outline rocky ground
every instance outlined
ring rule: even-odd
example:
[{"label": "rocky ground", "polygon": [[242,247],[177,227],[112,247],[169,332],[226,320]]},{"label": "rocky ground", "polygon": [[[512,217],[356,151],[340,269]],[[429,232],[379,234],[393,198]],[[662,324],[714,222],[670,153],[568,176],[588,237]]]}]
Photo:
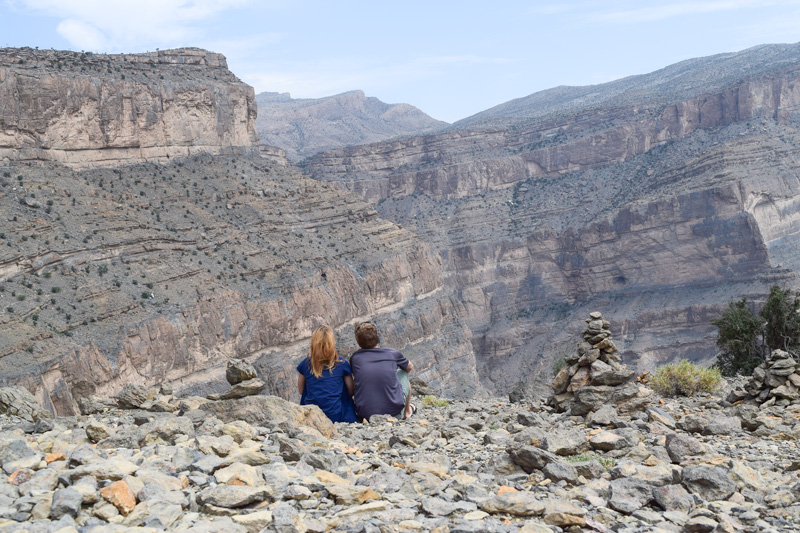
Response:
[{"label": "rocky ground", "polygon": [[[279,399],[260,395],[203,404],[201,399],[178,399],[162,396],[127,403],[141,408],[121,409],[108,400],[82,405],[92,415],[29,421],[5,413],[0,420],[0,464],[6,474],[0,483],[0,531],[138,531],[175,530],[240,532],[517,531],[795,531],[800,529],[800,403],[760,408],[746,402],[734,406],[725,400],[728,390],[717,395],[663,400],[655,396],[647,410],[624,415],[608,404],[584,417],[558,412],[538,401],[511,402],[495,398],[434,404],[418,398],[419,411],[407,421],[375,416],[369,424],[329,424],[313,416],[315,408],[302,408]],[[244,405],[271,405],[256,414]],[[178,404],[176,413],[157,412]]]}]

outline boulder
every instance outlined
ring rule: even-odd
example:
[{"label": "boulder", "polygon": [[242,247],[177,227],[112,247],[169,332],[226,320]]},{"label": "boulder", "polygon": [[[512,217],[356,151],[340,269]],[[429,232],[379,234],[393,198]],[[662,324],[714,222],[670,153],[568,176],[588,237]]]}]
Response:
[{"label": "boulder", "polygon": [[255,379],[258,377],[255,369],[252,364],[244,360],[235,358],[228,360],[226,371],[226,379],[230,385],[234,386],[245,381]]},{"label": "boulder", "polygon": [[730,497],[736,490],[736,484],[731,478],[726,470],[722,468],[706,465],[690,465],[683,468],[682,475],[682,483],[689,491],[707,501],[713,501],[724,500]]},{"label": "boulder", "polygon": [[0,387],[0,413],[17,416],[31,422],[35,422],[41,418],[51,418],[51,414],[40,406],[34,396],[26,389],[20,386]]},{"label": "boulder", "polygon": [[224,422],[231,422],[237,420],[241,420],[255,426],[263,425],[266,421],[275,424],[286,422],[293,426],[302,425],[316,429],[324,436],[329,438],[337,435],[336,429],[328,417],[316,406],[301,406],[274,396],[255,395],[237,399],[214,401],[209,401],[200,405],[199,408],[215,416]]}]

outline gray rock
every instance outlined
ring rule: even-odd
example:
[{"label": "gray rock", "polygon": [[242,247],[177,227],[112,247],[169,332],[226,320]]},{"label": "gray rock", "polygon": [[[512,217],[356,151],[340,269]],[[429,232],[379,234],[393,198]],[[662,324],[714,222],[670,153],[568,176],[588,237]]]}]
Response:
[{"label": "gray rock", "polygon": [[118,404],[114,400],[107,398],[102,398],[92,395],[85,398],[79,398],[77,401],[80,412],[84,415],[89,415],[101,413],[116,408]]},{"label": "gray rock", "polygon": [[709,420],[707,425],[702,430],[703,435],[728,435],[736,431],[741,431],[742,427],[741,421],[738,417],[718,416],[714,416]]},{"label": "gray rock", "polygon": [[724,500],[730,497],[736,490],[736,484],[728,475],[727,471],[723,468],[704,465],[690,465],[683,468],[682,475],[682,484],[691,492],[700,496],[703,500],[710,501]]},{"label": "gray rock", "polygon": [[234,358],[228,360],[226,371],[226,379],[230,385],[236,385],[244,381],[254,379],[258,377],[255,369],[252,364],[244,360]]},{"label": "gray rock", "polygon": [[634,376],[635,372],[626,368],[622,365],[612,366],[599,359],[591,363],[590,372],[590,381],[591,385],[608,385],[612,386],[622,384],[630,380]]},{"label": "gray rock", "polygon": [[665,443],[665,447],[669,456],[673,463],[679,464],[691,456],[698,455],[704,452],[705,448],[701,442],[692,437],[678,433],[671,433],[666,436]]},{"label": "gray rock", "polygon": [[646,411],[650,422],[658,422],[671,429],[675,429],[676,425],[676,422],[673,417],[661,409],[656,407],[650,407],[646,409]]},{"label": "gray rock", "polygon": [[601,477],[605,470],[605,469],[597,460],[589,460],[571,463],[579,476],[582,476],[587,479],[595,479]]},{"label": "gray rock", "polygon": [[555,481],[565,481],[573,485],[578,484],[578,474],[576,468],[569,464],[558,462],[553,462],[546,464],[542,471],[546,478]]},{"label": "gray rock", "polygon": [[529,411],[525,411],[518,413],[517,418],[518,423],[524,426],[533,426],[540,427],[545,425],[545,423],[541,416],[537,413]]},{"label": "gray rock", "polygon": [[68,515],[74,518],[78,516],[83,502],[83,495],[77,490],[73,488],[64,488],[58,490],[53,493],[53,498],[50,513],[51,520],[60,520],[64,515]]},{"label": "gray rock", "polygon": [[143,526],[160,530],[168,530],[173,524],[179,520],[183,513],[181,505],[164,501],[155,500],[147,502],[147,516],[143,523]]},{"label": "gray rock", "polygon": [[333,473],[338,468],[342,461],[342,456],[330,450],[320,449],[322,450],[314,450],[310,453],[306,453],[301,456],[301,460],[312,467],[318,470],[325,470]]},{"label": "gray rock", "polygon": [[252,503],[261,502],[272,499],[273,495],[271,487],[266,486],[256,487],[225,485],[221,485],[205,489],[197,495],[197,500],[200,505],[209,504],[217,507],[230,508],[238,508]]},{"label": "gray rock", "polygon": [[714,520],[705,516],[696,516],[689,519],[684,525],[684,531],[688,533],[710,533],[716,529],[719,524]]},{"label": "gray rock", "polygon": [[195,432],[194,423],[187,417],[182,417],[170,415],[158,416],[152,421],[140,426],[136,434],[136,440],[142,446],[150,444],[174,444],[175,438],[181,435],[193,436]]},{"label": "gray rock", "polygon": [[601,432],[591,437],[589,441],[590,446],[594,449],[605,451],[618,450],[629,448],[638,444],[641,439],[641,435],[637,430],[630,428],[623,428],[621,429],[615,429]]},{"label": "gray rock", "polygon": [[655,501],[660,507],[666,511],[679,511],[688,513],[694,507],[694,499],[686,490],[683,486],[674,484],[653,488],[652,494]]},{"label": "gray rock", "polygon": [[611,481],[610,488],[611,496],[608,502],[608,506],[615,510],[626,514],[630,514],[648,504],[653,499],[651,486],[643,481],[631,478],[620,478]]},{"label": "gray rock", "polygon": [[548,433],[546,440],[546,447],[547,451],[563,456],[567,456],[576,455],[589,450],[589,445],[583,432],[579,430],[561,431],[557,430]]},{"label": "gray rock", "polygon": [[291,505],[281,502],[272,511],[272,515],[273,519],[272,526],[277,533],[305,533],[307,529],[302,518],[297,511]]},{"label": "gray rock", "polygon": [[578,389],[575,393],[575,401],[571,409],[572,415],[584,416],[590,412],[595,411],[605,405],[619,405],[626,401],[631,400],[637,397],[639,393],[638,386],[633,382],[629,382],[621,386],[588,386]]},{"label": "gray rock", "polygon": [[532,446],[528,446],[510,445],[507,449],[512,462],[521,467],[525,472],[530,473],[534,470],[540,470],[548,464],[552,462],[561,462],[558,456],[540,448]]},{"label": "gray rock", "polygon": [[615,408],[611,405],[603,405],[596,410],[589,413],[586,417],[586,424],[591,427],[598,426],[616,426],[619,422],[619,418]]},{"label": "gray rock", "polygon": [[691,433],[702,433],[709,423],[709,420],[704,416],[692,413],[690,413],[682,417],[676,424],[679,429]]},{"label": "gray rock", "polygon": [[41,418],[50,418],[51,414],[40,406],[34,396],[25,388],[18,386],[0,387],[0,413],[4,413],[22,418],[30,422],[35,422]]},{"label": "gray rock", "polygon": [[92,443],[97,443],[111,436],[113,431],[107,426],[96,421],[91,420],[86,426],[85,431],[87,436]]},{"label": "gray rock", "polygon": [[121,391],[114,397],[120,407],[127,409],[136,409],[141,408],[143,404],[155,397],[155,390],[152,390],[145,386],[132,384],[129,383],[125,385]]},{"label": "gray rock", "polygon": [[427,514],[434,516],[447,516],[458,510],[458,506],[451,502],[446,501],[440,498],[434,497],[427,497],[422,500],[421,507]]},{"label": "gray rock", "polygon": [[279,447],[280,456],[286,461],[293,462],[299,461],[303,455],[310,452],[310,447],[301,441],[278,434],[274,438],[276,443]]},{"label": "gray rock", "polygon": [[245,397],[259,394],[266,387],[266,383],[257,378],[256,378],[238,383],[234,385],[227,391],[219,395],[219,400],[227,400],[244,398]]}]

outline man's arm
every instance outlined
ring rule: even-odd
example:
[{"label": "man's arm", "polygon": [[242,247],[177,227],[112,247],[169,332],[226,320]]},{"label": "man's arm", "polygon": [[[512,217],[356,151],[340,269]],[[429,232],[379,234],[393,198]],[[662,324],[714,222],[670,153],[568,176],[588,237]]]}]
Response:
[{"label": "man's arm", "polygon": [[411,372],[413,369],[413,364],[410,360],[405,370],[407,372]]}]

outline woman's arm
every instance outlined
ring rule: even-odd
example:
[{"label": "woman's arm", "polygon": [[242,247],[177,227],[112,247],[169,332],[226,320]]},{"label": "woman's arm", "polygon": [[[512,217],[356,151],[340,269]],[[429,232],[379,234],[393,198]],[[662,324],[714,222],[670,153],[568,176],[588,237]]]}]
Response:
[{"label": "woman's arm", "polygon": [[305,378],[303,374],[298,373],[298,379],[297,383],[298,387],[298,392],[302,395],[305,388]]},{"label": "woman's arm", "polygon": [[354,393],[354,381],[352,375],[345,375],[344,377],[343,375],[345,385],[347,389],[348,393],[348,395],[352,397]]}]

